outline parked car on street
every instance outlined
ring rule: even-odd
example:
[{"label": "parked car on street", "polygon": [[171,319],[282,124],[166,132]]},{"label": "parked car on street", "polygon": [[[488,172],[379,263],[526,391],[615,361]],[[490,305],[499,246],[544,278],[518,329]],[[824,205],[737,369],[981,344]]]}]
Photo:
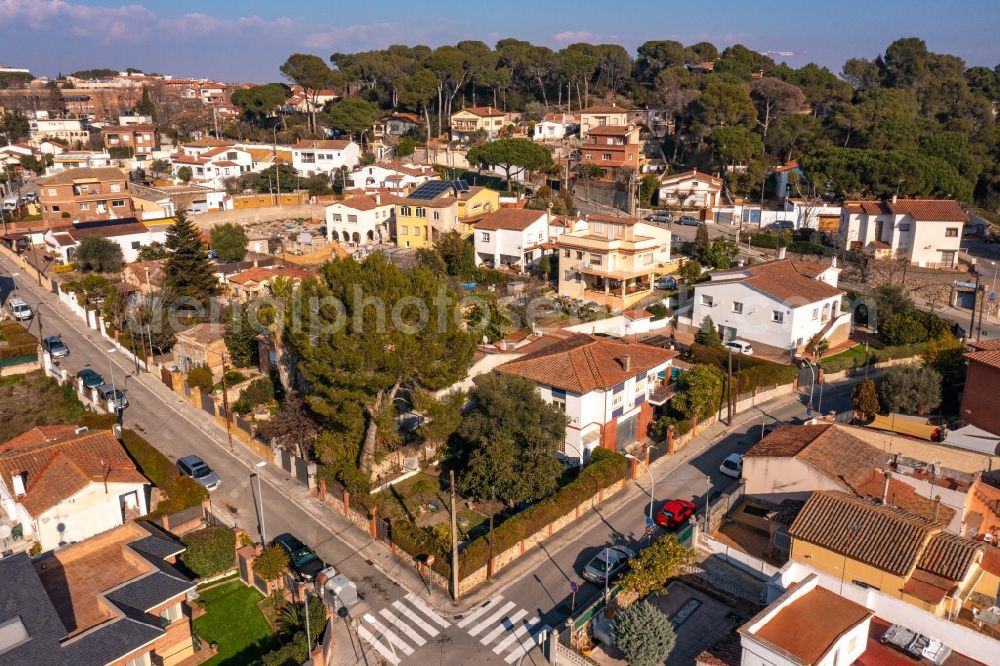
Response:
[{"label": "parked car on street", "polygon": [[272,543],[280,546],[288,554],[290,567],[301,580],[311,582],[327,565],[308,547],[298,539],[289,533],[285,533],[275,537]]},{"label": "parked car on street", "polygon": [[787,220],[781,220],[767,225],[765,228],[769,230],[776,231],[794,230],[795,226],[793,221]]},{"label": "parked car on street", "polygon": [[627,566],[628,560],[635,556],[634,551],[624,546],[608,546],[603,549],[588,562],[583,571],[583,576],[586,580],[596,583],[602,584],[606,581],[611,582],[616,575],[624,571]]},{"label": "parked car on street", "polygon": [[84,368],[77,373],[77,377],[82,380],[85,388],[96,388],[105,384],[104,380],[102,376],[90,368]]},{"label": "parked car on street", "polygon": [[677,224],[685,226],[697,226],[701,224],[700,220],[692,216],[688,215],[684,215],[677,220]]},{"label": "parked car on street", "polygon": [[696,512],[696,508],[695,504],[687,500],[681,499],[671,499],[666,502],[654,519],[656,523],[669,529],[676,528],[683,524]]},{"label": "parked car on street", "polygon": [[50,336],[44,339],[43,344],[44,349],[50,354],[50,357],[54,359],[68,356],[70,352],[68,346],[61,340],[61,336],[56,335],[54,336]]},{"label": "parked car on street", "polygon": [[720,466],[720,472],[726,475],[737,479],[741,478],[743,462],[741,453],[730,453],[725,459]]},{"label": "parked car on street", "polygon": [[15,320],[20,321],[30,320],[33,316],[33,312],[29,305],[22,299],[17,297],[9,299],[8,305],[8,309]]},{"label": "parked car on street", "polygon": [[97,387],[98,396],[116,410],[123,410],[129,406],[128,401],[123,391],[107,384],[102,384]]},{"label": "parked car on street", "polygon": [[677,279],[671,276],[666,276],[657,278],[654,285],[656,289],[669,290],[673,290],[677,288]]},{"label": "parked car on street", "polygon": [[190,477],[210,491],[216,490],[221,484],[221,480],[211,468],[197,455],[192,454],[178,458],[177,465],[180,472],[185,475]]},{"label": "parked car on street", "polygon": [[754,351],[750,342],[739,340],[731,340],[723,343],[723,347],[729,348],[736,352],[746,355],[752,355]]},{"label": "parked car on street", "polygon": [[670,222],[672,219],[672,214],[664,212],[657,212],[646,216],[645,220],[652,222]]}]

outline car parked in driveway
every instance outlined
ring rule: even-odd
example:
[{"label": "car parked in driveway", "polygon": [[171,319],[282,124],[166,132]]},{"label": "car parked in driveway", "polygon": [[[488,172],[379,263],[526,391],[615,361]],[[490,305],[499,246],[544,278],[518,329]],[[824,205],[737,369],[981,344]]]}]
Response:
[{"label": "car parked in driveway", "polygon": [[724,347],[731,349],[735,352],[747,355],[752,355],[754,351],[750,342],[739,340],[731,340],[723,343]]},{"label": "car parked in driveway", "polygon": [[676,528],[683,524],[696,512],[696,508],[695,504],[687,500],[681,499],[672,499],[667,501],[661,509],[656,515],[654,519],[656,523],[669,529]]},{"label": "car parked in driveway", "polygon": [[669,290],[673,290],[677,288],[677,279],[671,276],[666,276],[657,278],[654,285],[656,289]]},{"label": "car parked in driveway", "polygon": [[743,463],[742,455],[738,453],[730,453],[724,460],[720,466],[720,472],[726,475],[737,479],[741,478]]},{"label": "car parked in driveway", "polygon": [[675,222],[683,226],[698,226],[702,223],[698,219],[692,216],[688,215],[683,215]]},{"label": "car parked in driveway", "polygon": [[216,490],[221,484],[221,480],[217,475],[199,456],[191,454],[178,459],[177,466],[180,472],[186,476],[190,477],[210,491]]},{"label": "car parked in driveway", "polygon": [[70,352],[68,347],[61,339],[60,335],[46,337],[43,342],[43,346],[53,359],[67,357]]},{"label": "car parked in driveway", "polygon": [[608,546],[603,549],[588,562],[583,571],[583,576],[586,580],[596,583],[603,584],[606,580],[610,582],[627,567],[628,560],[636,556],[634,551],[624,546]]},{"label": "car parked in driveway", "polygon": [[82,380],[85,388],[97,388],[105,383],[103,377],[92,369],[88,368],[84,368],[77,373],[77,377]]},{"label": "car parked in driveway", "polygon": [[311,583],[322,570],[326,568],[326,564],[306,545],[290,533],[284,533],[274,538],[273,543],[285,550],[288,555],[290,567],[301,580]]},{"label": "car parked in driveway", "polygon": [[648,215],[645,219],[646,221],[655,222],[670,222],[672,219],[672,214],[668,213],[655,213]]}]

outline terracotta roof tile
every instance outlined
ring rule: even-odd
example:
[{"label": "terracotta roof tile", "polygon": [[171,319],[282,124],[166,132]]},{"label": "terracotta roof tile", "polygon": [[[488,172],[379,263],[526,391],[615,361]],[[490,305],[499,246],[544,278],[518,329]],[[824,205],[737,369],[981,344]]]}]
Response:
[{"label": "terracotta roof tile", "polygon": [[34,516],[70,497],[88,484],[109,481],[131,483],[147,483],[111,431],[97,431],[75,434],[75,426],[57,426],[35,429],[0,445],[0,474],[5,480],[19,474],[27,474],[27,485],[22,504]]},{"label": "terracotta roof tile", "polygon": [[590,128],[588,131],[589,134],[595,136],[625,136],[634,131],[636,131],[635,128],[623,125],[604,125]]},{"label": "terracotta roof tile", "polygon": [[813,493],[788,531],[792,538],[810,543],[898,576],[907,576],[912,572],[924,546],[932,535],[941,529],[929,520],[900,509],[879,504],[844,493],[829,491],[817,491]]},{"label": "terracotta roof tile", "polygon": [[487,215],[474,226],[478,230],[499,230],[524,231],[533,224],[545,218],[547,212],[538,210],[510,208],[501,208]]},{"label": "terracotta roof tile", "polygon": [[254,282],[259,283],[277,276],[286,276],[295,279],[306,279],[313,274],[299,268],[283,266],[275,267],[254,267],[246,269],[228,278],[228,282],[239,284],[245,284],[249,282]]},{"label": "terracotta roof tile", "polygon": [[695,662],[696,666],[740,666],[742,655],[741,639],[737,631],[731,631],[697,656]]},{"label": "terracotta roof tile", "polygon": [[881,215],[879,214],[909,215],[916,221],[933,221],[966,222],[967,214],[956,201],[947,199],[898,199],[894,202],[869,200],[844,201],[844,209],[851,214]]},{"label": "terracotta roof tile", "polygon": [[965,354],[965,358],[969,361],[1000,369],[1000,349],[996,350],[978,351]]},{"label": "terracotta roof tile", "polygon": [[660,184],[669,184],[677,181],[681,181],[693,179],[708,183],[721,189],[723,182],[721,178],[708,174],[694,170],[675,174],[664,175],[660,180]]},{"label": "terracotta roof tile", "polygon": [[957,587],[955,582],[918,568],[903,585],[902,590],[905,593],[928,603],[936,605],[940,602]]},{"label": "terracotta roof tile", "polygon": [[[801,262],[794,262],[789,259],[781,259],[753,265],[743,269],[719,272],[714,276],[722,277],[730,275],[752,288],[787,304],[797,307],[841,295],[842,291],[825,282],[816,279],[811,273],[811,262],[802,262],[806,269],[806,274],[801,273],[795,266]],[[715,280],[698,286],[704,288],[716,284],[730,282],[735,280]]]},{"label": "terracotta roof tile", "polygon": [[[580,394],[584,394],[597,389],[609,390],[630,378],[644,373],[674,358],[678,352],[648,345],[582,334],[573,334],[557,342],[546,344],[536,351],[526,348],[525,356],[498,366],[498,371],[521,376],[541,384]],[[625,371],[626,357],[631,367]]]},{"label": "terracotta roof tile", "polygon": [[225,330],[225,325],[218,323],[200,323],[184,331],[177,334],[177,338],[198,343],[203,345],[222,340]]},{"label": "terracotta roof tile", "polygon": [[982,543],[947,532],[942,532],[933,536],[924,551],[917,565],[918,568],[936,575],[955,581],[961,581],[965,576],[970,566],[974,563],[978,553],[985,547]]},{"label": "terracotta roof tile", "polygon": [[292,146],[293,149],[327,149],[342,150],[349,146],[351,142],[350,140],[301,140]]},{"label": "terracotta roof tile", "polygon": [[351,209],[364,212],[374,210],[379,207],[392,205],[395,201],[382,198],[381,202],[377,201],[375,196],[364,194],[360,194],[334,202],[328,205],[335,205],[339,204]]},{"label": "terracotta roof tile", "polygon": [[468,112],[481,117],[497,117],[507,115],[502,111],[490,106],[482,107],[484,106],[478,106],[474,107],[467,107],[460,110],[463,111]]},{"label": "terracotta roof tile", "polygon": [[71,184],[80,180],[93,179],[103,182],[122,181],[126,179],[125,174],[122,170],[116,167],[82,167],[61,172],[44,178],[38,181],[39,186],[62,185]]}]

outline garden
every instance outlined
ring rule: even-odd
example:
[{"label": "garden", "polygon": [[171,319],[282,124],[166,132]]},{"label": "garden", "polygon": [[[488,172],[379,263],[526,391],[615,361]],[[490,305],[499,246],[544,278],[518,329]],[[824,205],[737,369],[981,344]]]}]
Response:
[{"label": "garden", "polygon": [[233,666],[251,663],[281,646],[273,627],[269,624],[261,607],[262,603],[273,609],[273,602],[254,588],[237,579],[201,591],[197,602],[206,612],[193,620],[193,629],[204,643],[217,645],[218,650],[215,656],[205,663],[214,666]]}]

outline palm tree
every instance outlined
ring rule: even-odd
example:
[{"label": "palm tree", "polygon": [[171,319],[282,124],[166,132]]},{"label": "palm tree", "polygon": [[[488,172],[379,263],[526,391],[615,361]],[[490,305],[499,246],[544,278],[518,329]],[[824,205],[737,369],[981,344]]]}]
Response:
[{"label": "palm tree", "polygon": [[820,333],[816,333],[810,340],[807,346],[807,351],[813,355],[816,361],[820,360],[824,354],[828,351],[830,346],[828,339],[822,338]]}]

